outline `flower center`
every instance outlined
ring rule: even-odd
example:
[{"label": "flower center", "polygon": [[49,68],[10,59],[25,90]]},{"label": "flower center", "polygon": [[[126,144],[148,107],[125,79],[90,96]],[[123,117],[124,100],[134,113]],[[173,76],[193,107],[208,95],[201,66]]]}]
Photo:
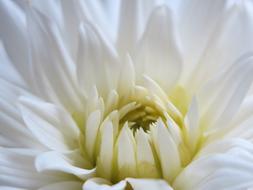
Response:
[{"label": "flower center", "polygon": [[141,178],[162,178],[171,183],[180,171],[192,158],[195,148],[189,148],[187,144],[189,140],[186,134],[186,130],[182,111],[188,106],[180,104],[176,105],[179,102],[187,102],[177,100],[177,95],[170,97],[156,89],[151,90],[144,87],[135,87],[128,96],[123,95],[116,91],[110,92],[106,99],[99,97],[92,97],[94,101],[89,101],[88,108],[94,108],[88,110],[85,127],[80,146],[84,155],[88,157],[93,166],[96,167],[96,176],[105,178],[114,183],[119,181],[128,177]]},{"label": "flower center", "polygon": [[120,120],[120,125],[122,125],[123,126],[127,121],[130,128],[134,133],[141,128],[146,132],[147,132],[150,130],[150,126],[155,123],[158,119],[159,118],[159,114],[158,111],[150,106],[140,105],[142,104],[137,104],[135,109],[130,111],[124,116]]}]

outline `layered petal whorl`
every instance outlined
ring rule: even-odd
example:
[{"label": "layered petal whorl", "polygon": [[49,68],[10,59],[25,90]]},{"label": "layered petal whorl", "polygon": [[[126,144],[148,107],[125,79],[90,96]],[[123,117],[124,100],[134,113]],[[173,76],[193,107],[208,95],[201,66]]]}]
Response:
[{"label": "layered petal whorl", "polygon": [[252,34],[253,26],[253,4],[251,0],[239,1],[224,0],[146,1],[123,0],[119,1],[107,1],[29,0],[0,0],[0,174],[0,190],[56,190],[60,189],[107,190],[212,190],[241,190],[253,188],[253,122],[252,118],[253,110],[252,88],[253,72]]}]

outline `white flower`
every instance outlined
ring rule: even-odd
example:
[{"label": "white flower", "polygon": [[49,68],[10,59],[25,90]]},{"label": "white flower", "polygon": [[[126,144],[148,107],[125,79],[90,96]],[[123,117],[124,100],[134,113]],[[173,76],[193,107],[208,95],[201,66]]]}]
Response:
[{"label": "white flower", "polygon": [[39,0],[30,1],[16,0],[0,0],[0,170],[0,190],[59,190],[121,190],[125,189],[142,190],[244,190],[253,188],[253,103],[251,88],[253,77],[253,2],[249,0],[192,0],[163,2],[126,0],[119,1]]}]

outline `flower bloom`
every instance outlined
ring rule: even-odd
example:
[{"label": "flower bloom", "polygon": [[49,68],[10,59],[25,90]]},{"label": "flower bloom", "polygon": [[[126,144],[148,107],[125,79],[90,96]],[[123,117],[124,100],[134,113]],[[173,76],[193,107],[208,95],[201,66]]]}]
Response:
[{"label": "flower bloom", "polygon": [[194,0],[161,2],[128,0],[116,1],[73,1],[63,0],[27,1],[1,0],[0,5],[0,134],[0,190],[59,190],[122,190],[126,189],[141,190],[244,190],[253,188],[253,105],[251,85],[253,78],[253,2],[249,0],[232,1],[228,0]]}]

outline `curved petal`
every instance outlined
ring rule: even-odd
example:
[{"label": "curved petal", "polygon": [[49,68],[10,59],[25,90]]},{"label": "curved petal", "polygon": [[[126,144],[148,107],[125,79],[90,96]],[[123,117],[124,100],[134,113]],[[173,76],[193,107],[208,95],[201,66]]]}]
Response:
[{"label": "curved petal", "polygon": [[216,0],[207,0],[203,1],[199,0],[188,0],[184,1],[181,1],[178,11],[178,27],[181,40],[184,57],[186,61],[184,65],[183,77],[186,79],[192,71],[194,71],[195,67],[198,63],[202,55],[207,47],[217,35],[217,24],[221,19],[226,9],[226,0],[222,1]]},{"label": "curved petal", "polygon": [[130,184],[133,189],[134,190],[144,190],[148,189],[157,190],[173,190],[173,189],[166,181],[162,180],[146,179],[140,179],[128,178],[127,180]]},{"label": "curved petal", "polygon": [[8,55],[2,42],[0,40],[0,63],[1,61],[0,68],[1,72],[0,74],[0,78],[1,78],[12,83],[16,85],[24,88],[28,88],[26,83],[23,78],[15,67],[12,63]]},{"label": "curved petal", "polygon": [[244,121],[243,121],[239,124],[234,126],[229,129],[227,129],[224,133],[224,138],[242,138],[249,141],[253,143],[253,127],[252,129],[253,122],[253,118],[252,116]]},{"label": "curved petal", "polygon": [[156,161],[152,151],[152,148],[148,139],[148,135],[146,134],[142,128],[141,129],[137,131],[135,135],[136,145],[136,160],[137,162],[136,167],[137,165],[138,176],[144,178],[157,178],[161,177],[161,175],[158,168],[156,164]]},{"label": "curved petal", "polygon": [[116,89],[117,83],[119,76],[119,69],[120,65],[118,61],[118,56],[116,51],[112,45],[101,33],[98,29],[90,23],[86,22],[80,25],[79,36],[79,43],[77,59],[77,77],[81,88],[85,90],[87,94],[95,84],[100,94],[101,94],[105,97],[110,89]]},{"label": "curved petal", "polygon": [[[188,51],[190,55],[195,57],[198,59],[195,63],[194,72],[190,74],[190,78],[187,79],[187,85],[191,85],[189,90],[198,88],[218,72],[226,69],[231,66],[234,62],[236,60],[243,55],[252,52],[253,47],[251,41],[253,40],[252,36],[253,28],[252,22],[253,16],[252,12],[253,8],[253,4],[251,0],[241,1],[203,1],[193,0],[193,2],[197,2],[196,6],[191,0],[190,1],[195,10],[194,14],[189,15],[190,18],[195,20],[195,22],[185,21],[194,26],[192,23],[198,23],[197,27],[193,28],[193,33],[194,37],[187,36],[185,40],[189,39],[194,41],[191,45],[196,47],[191,47],[192,51],[199,47],[205,49],[198,53],[201,54],[201,57],[197,56],[190,50]],[[198,40],[201,40],[205,38],[204,46],[198,43]],[[199,24],[197,20],[203,20],[203,24]],[[191,34],[182,30],[186,35]],[[186,72],[190,73],[186,67]],[[187,10],[190,8],[186,5]],[[209,18],[205,19],[205,15]],[[192,67],[194,63],[189,65]],[[198,16],[199,13],[203,16]],[[206,14],[203,14],[204,10]],[[244,35],[241,35],[242,31]]]},{"label": "curved petal", "polygon": [[28,48],[26,28],[26,21],[25,14],[22,9],[16,5],[13,1],[1,1],[0,4],[0,22],[3,27],[0,28],[0,38],[3,42],[5,48],[6,48],[7,52],[10,57],[11,62],[13,62],[15,67],[25,80],[25,81],[29,83],[30,78],[29,73],[29,68],[30,66],[28,62]]},{"label": "curved petal", "polygon": [[38,189],[39,190],[60,190],[58,189],[65,190],[81,190],[82,188],[82,182],[74,181],[64,181],[66,182],[61,182],[48,185],[44,186],[43,187]]},{"label": "curved petal", "polygon": [[117,0],[112,2],[113,1],[96,1],[88,0],[86,1],[77,1],[76,4],[76,10],[79,11],[81,21],[88,21],[95,24],[97,27],[105,33],[106,37],[114,41],[116,41],[116,36],[117,28],[116,30],[118,19],[117,20],[118,15],[119,5],[120,1]]},{"label": "curved petal", "polygon": [[120,71],[120,75],[119,82],[117,90],[120,96],[128,97],[133,93],[133,89],[135,85],[135,78],[136,78],[135,74],[134,63],[132,62],[132,58],[128,55],[127,54],[125,62],[122,65]]},{"label": "curved petal", "polygon": [[47,152],[39,155],[36,159],[35,164],[36,168],[39,172],[46,171],[55,171],[62,172],[75,175],[81,179],[85,180],[91,177],[95,174],[95,169],[82,169],[86,167],[90,168],[91,166],[89,162],[82,157],[80,152],[78,151],[74,151],[67,153],[64,154],[53,151],[51,152]]},{"label": "curved petal", "polygon": [[113,185],[108,181],[102,178],[94,178],[87,180],[84,185],[82,190],[125,190],[126,184],[126,182],[125,181],[121,181],[118,183],[114,185]]},{"label": "curved petal", "polygon": [[[155,9],[151,15],[143,36],[136,53],[136,58],[135,62],[137,75],[136,76],[140,77],[144,74],[148,75],[153,79],[168,92],[175,83],[179,79],[182,65],[179,46],[177,38],[174,29],[174,25],[171,12],[168,7],[164,5]],[[139,81],[142,78],[138,78]]]},{"label": "curved petal", "polygon": [[5,147],[34,148],[39,150],[43,150],[46,148],[41,144],[39,143],[25,126],[25,124],[21,116],[17,106],[18,101],[18,97],[24,95],[30,94],[24,89],[6,80],[0,79],[0,111],[1,109],[0,118],[1,123],[0,128],[1,132],[0,137],[0,145]]},{"label": "curved petal", "polygon": [[32,86],[37,95],[49,101],[64,107],[71,112],[82,112],[83,110],[80,91],[77,86],[77,81],[75,75],[75,65],[69,53],[63,40],[62,34],[60,32],[59,28],[53,20],[50,20],[34,8],[32,6],[28,6],[26,11],[27,17],[28,29],[27,29],[30,34],[29,42],[30,55],[32,63],[32,69],[30,73],[31,77],[33,78],[32,82]]},{"label": "curved petal", "polygon": [[21,97],[19,106],[21,111],[22,116],[28,128],[38,140],[40,142],[52,150],[63,151],[74,149],[78,146],[79,130],[75,123],[69,114],[63,109],[52,104],[47,103],[39,100],[33,97]]},{"label": "curved petal", "polygon": [[113,160],[114,148],[114,142],[115,140],[113,136],[114,132],[113,125],[112,121],[108,120],[107,120],[102,123],[100,129],[101,142],[100,147],[99,154],[97,157],[97,163],[96,161],[97,167],[97,173],[101,176],[105,178],[110,180],[112,177]]},{"label": "curved petal", "polygon": [[217,142],[218,143],[211,144],[204,148],[197,156],[193,162],[184,169],[176,179],[173,185],[176,189],[199,190],[226,189],[233,190],[242,189],[246,189],[252,187],[253,183],[252,184],[253,174],[252,172],[253,168],[253,151],[252,144],[247,141],[243,140],[234,139]]},{"label": "curved petal", "polygon": [[132,176],[137,176],[136,149],[136,145],[135,140],[132,133],[129,128],[128,123],[125,123],[118,137],[116,147],[117,145],[117,153],[118,153],[117,157],[118,171],[119,171],[117,176],[119,180],[120,179],[124,179],[125,177]]},{"label": "curved petal", "polygon": [[85,140],[86,150],[90,158],[93,158],[95,153],[95,149],[96,141],[98,137],[98,132],[100,124],[102,117],[101,119],[101,114],[100,110],[96,110],[96,111],[90,113],[87,118],[86,122],[85,133]]},{"label": "curved petal", "polygon": [[[125,180],[121,181],[114,185],[111,185],[111,183],[101,178],[94,178],[86,181],[83,187],[83,190],[125,190],[129,184],[129,187],[134,190],[146,190],[148,187],[148,189],[157,190],[173,190],[173,189],[167,182],[163,180],[147,179],[142,179],[128,178]],[[128,185],[126,184],[129,183]]]},{"label": "curved petal", "polygon": [[238,112],[239,108],[243,101],[252,83],[253,79],[252,73],[253,71],[253,56],[244,56],[229,67],[225,72],[221,73],[213,79],[206,85],[201,89],[197,96],[198,102],[199,100],[201,119],[201,124],[205,125],[205,127],[211,130],[215,130],[223,128],[228,126],[229,122],[234,115]]},{"label": "curved petal", "polygon": [[44,185],[54,182],[62,181],[66,180],[67,175],[59,175],[59,173],[53,173],[41,174],[37,172],[34,166],[34,161],[39,152],[29,149],[16,149],[0,148],[0,182],[1,186],[17,187],[27,189],[36,189]]},{"label": "curved petal", "polygon": [[28,189],[19,188],[7,186],[0,186],[1,189],[6,190],[26,190]]},{"label": "curved petal", "polygon": [[160,160],[162,173],[162,177],[168,181],[172,181],[175,176],[177,175],[181,168],[181,161],[178,148],[176,144],[173,140],[167,128],[161,119],[157,122],[157,126],[153,126],[151,129],[151,133],[152,139],[153,142],[158,156]]}]

